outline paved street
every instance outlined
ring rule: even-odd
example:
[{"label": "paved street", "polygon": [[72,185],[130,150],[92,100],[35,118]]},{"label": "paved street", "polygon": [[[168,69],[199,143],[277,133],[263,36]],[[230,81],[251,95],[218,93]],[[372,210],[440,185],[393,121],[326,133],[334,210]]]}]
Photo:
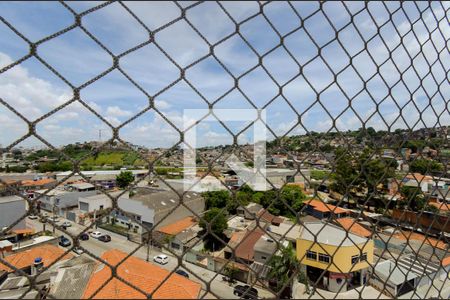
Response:
[{"label": "paved street", "polygon": [[[198,282],[202,285],[203,289],[200,298],[214,298],[237,299],[238,297],[233,294],[233,288],[235,284],[231,286],[222,280],[222,275],[185,261],[181,261],[182,266],[181,269],[187,271],[191,280]],[[124,236],[109,232],[102,229],[96,229],[99,231],[107,234],[111,236],[111,241],[107,243],[102,242],[91,237],[88,241],[80,241],[81,246],[96,256],[101,256],[102,253],[110,249],[117,249],[129,253],[139,247],[139,244],[127,240]],[[165,265],[158,265],[161,267],[171,271],[177,268],[178,264],[178,259],[169,254],[165,253],[169,256],[169,262]],[[31,220],[27,218],[26,221],[28,227],[33,228],[37,231],[43,230],[43,224],[36,220]],[[72,226],[67,229],[70,234],[75,235],[86,229],[82,226],[71,222]],[[147,247],[141,247],[133,255],[144,260],[147,260]],[[257,288],[259,297],[264,298],[273,298],[273,295],[268,291],[263,289]],[[148,256],[151,263],[154,256],[162,253],[150,247]],[[211,282],[211,293],[206,293],[206,283]],[[47,222],[45,225],[46,230],[53,231],[53,226]],[[55,228],[55,236],[67,235]],[[60,218],[59,224],[66,220]],[[236,284],[244,284],[239,282]]]}]

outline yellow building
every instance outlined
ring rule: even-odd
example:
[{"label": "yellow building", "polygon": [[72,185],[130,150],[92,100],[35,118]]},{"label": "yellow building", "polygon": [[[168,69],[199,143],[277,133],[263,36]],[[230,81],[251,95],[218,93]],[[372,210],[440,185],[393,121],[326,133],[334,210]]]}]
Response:
[{"label": "yellow building", "polygon": [[325,289],[335,292],[342,292],[355,287],[365,284],[368,278],[367,270],[373,262],[373,257],[374,245],[372,240],[356,235],[347,231],[340,227],[322,222],[311,222],[304,224],[296,245],[297,256],[305,272],[310,280],[317,283]]}]

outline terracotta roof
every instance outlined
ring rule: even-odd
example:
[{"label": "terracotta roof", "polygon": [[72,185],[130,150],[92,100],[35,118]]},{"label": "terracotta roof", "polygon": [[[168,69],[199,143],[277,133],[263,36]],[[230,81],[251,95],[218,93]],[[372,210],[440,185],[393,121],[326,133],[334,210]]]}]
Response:
[{"label": "terracotta roof", "polygon": [[337,219],[337,221],[343,228],[350,232],[363,237],[370,237],[372,234],[372,232],[368,230],[364,227],[359,224],[355,219],[351,218],[341,218]]},{"label": "terracotta roof", "polygon": [[408,231],[402,230],[402,233],[397,233],[393,235],[393,237],[399,239],[407,241],[408,240],[416,240],[424,242],[434,247],[441,248],[439,249],[446,250],[447,244],[440,240],[431,237],[427,237],[422,234],[410,231]]},{"label": "terracotta roof", "polygon": [[257,217],[262,219],[266,221],[267,222],[279,224],[283,222],[283,220],[281,217],[272,215],[272,214],[265,209],[262,209],[258,212]]},{"label": "terracotta roof", "polygon": [[18,234],[34,234],[34,229],[30,228],[27,228],[23,229],[16,229],[12,230],[13,233]]},{"label": "terracotta roof", "polygon": [[434,206],[440,210],[445,211],[450,211],[450,205],[444,202],[438,202],[440,203],[433,202],[429,202],[430,205]]},{"label": "terracotta roof", "polygon": [[432,180],[434,179],[430,176],[423,175],[419,173],[411,173],[406,176],[407,179],[415,180],[419,182],[427,181]]},{"label": "terracotta roof", "polygon": [[56,182],[56,180],[49,178],[45,179],[37,180],[26,180],[21,182],[21,185],[24,186],[38,186],[47,184],[51,183]]},{"label": "terracotta roof", "polygon": [[[58,258],[66,252],[55,245],[45,245],[34,247],[28,250],[23,251],[10,255],[6,256],[4,259],[5,261],[19,269],[22,269],[31,266],[36,258],[42,258],[45,267],[57,260],[65,260],[69,259],[73,257],[73,255],[69,253],[65,255],[60,259]],[[5,265],[0,262],[0,269],[9,272],[13,271],[9,267]]]},{"label": "terracotta roof", "polygon": [[184,230],[185,230],[197,224],[197,222],[194,217],[187,217],[185,218],[180,220],[176,222],[162,227],[158,229],[157,230],[157,231],[170,235],[176,235]]},{"label": "terracotta roof", "polygon": [[[175,273],[166,279],[170,272],[153,264],[132,256],[129,256],[117,269],[117,275],[127,282],[135,286],[148,294],[152,293],[152,299],[194,299],[198,298],[201,289],[201,285]],[[143,293],[115,278],[108,281],[111,276],[111,269],[103,264],[99,263],[96,269],[90,278],[82,298],[87,298],[92,296],[98,299],[143,299],[148,298]],[[114,249],[106,252],[100,257],[113,266],[115,266],[128,255],[121,251]],[[99,292],[93,295],[99,288]]]},{"label": "terracotta roof", "polygon": [[441,265],[445,267],[449,265],[450,265],[450,256],[446,257],[442,260]]},{"label": "terracotta roof", "polygon": [[339,207],[329,204],[327,204],[320,200],[315,199],[311,199],[304,202],[306,204],[314,207],[315,210],[322,212],[333,212],[337,214],[344,213],[348,212],[348,211]]},{"label": "terracotta roof", "polygon": [[[239,232],[234,232],[228,244],[229,247],[235,249],[235,253],[236,257],[243,259],[249,260],[253,260],[254,252],[254,246],[264,233],[260,228],[254,228],[256,229]],[[231,250],[227,249],[227,251],[232,252]]]}]

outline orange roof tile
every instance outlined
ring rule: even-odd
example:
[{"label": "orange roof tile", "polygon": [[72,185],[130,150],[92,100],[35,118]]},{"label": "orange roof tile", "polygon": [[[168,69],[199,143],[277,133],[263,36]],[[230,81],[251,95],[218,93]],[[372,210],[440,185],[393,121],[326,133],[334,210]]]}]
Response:
[{"label": "orange roof tile", "polygon": [[30,228],[27,228],[23,229],[16,229],[12,230],[13,233],[18,234],[34,234],[34,229]]},{"label": "orange roof tile", "polygon": [[449,265],[450,265],[450,256],[445,257],[442,261],[441,264],[441,265],[445,267]]},{"label": "orange roof tile", "polygon": [[433,202],[429,202],[430,205],[434,206],[440,210],[445,211],[450,211],[450,205],[444,202],[438,202],[440,203]]},{"label": "orange roof tile", "polygon": [[254,228],[256,229],[239,232],[234,232],[228,244],[228,246],[234,249],[236,257],[243,259],[249,260],[253,260],[254,252],[254,246],[264,233],[260,228]]},{"label": "orange roof tile", "polygon": [[[23,251],[10,255],[6,256],[4,259],[5,261],[19,269],[22,269],[31,266],[36,258],[41,257],[45,267],[57,260],[65,260],[69,259],[73,257],[73,255],[69,253],[65,255],[60,259],[60,256],[66,252],[55,245],[45,245],[34,247],[28,250]],[[5,265],[0,262],[0,269],[8,272],[14,271]]]},{"label": "orange roof tile", "polygon": [[[182,276],[177,274],[172,274],[166,279],[170,272],[153,264],[132,256],[129,256],[117,269],[117,275],[127,282],[138,288],[148,294],[152,293],[152,299],[194,299],[198,298],[201,289],[201,285]],[[108,266],[99,263],[95,271],[90,278],[82,298],[93,297],[97,299],[145,299],[147,296],[140,291],[124,283],[116,278],[109,280],[112,274],[111,270]],[[104,253],[101,258],[113,266],[115,266],[128,255],[120,250],[113,249]],[[99,289],[98,293],[94,294]]]},{"label": "orange roof tile", "polygon": [[21,185],[24,186],[38,186],[47,184],[51,183],[56,182],[56,180],[49,178],[45,178],[47,179],[35,180],[26,180],[21,182]]},{"label": "orange roof tile", "polygon": [[432,180],[434,179],[430,176],[423,175],[419,173],[411,173],[406,176],[407,179],[415,180],[419,182],[427,181]]},{"label": "orange roof tile", "polygon": [[393,237],[398,239],[405,240],[417,240],[422,241],[434,247],[441,248],[439,249],[446,250],[447,244],[440,240],[431,237],[427,237],[422,234],[410,231],[408,231],[402,230],[402,233],[398,233],[393,235]]},{"label": "orange roof tile", "polygon": [[348,211],[339,207],[329,204],[327,204],[320,200],[315,199],[311,199],[304,202],[306,204],[314,207],[315,210],[322,212],[333,212],[337,214],[344,213],[348,212]]},{"label": "orange roof tile", "polygon": [[175,235],[195,225],[197,222],[194,217],[187,217],[176,222],[162,227],[158,229],[157,230],[157,231],[170,235]]},{"label": "orange roof tile", "polygon": [[359,224],[355,219],[345,217],[347,218],[341,218],[337,219],[337,222],[345,229],[350,232],[363,237],[369,237],[373,234],[368,230]]}]

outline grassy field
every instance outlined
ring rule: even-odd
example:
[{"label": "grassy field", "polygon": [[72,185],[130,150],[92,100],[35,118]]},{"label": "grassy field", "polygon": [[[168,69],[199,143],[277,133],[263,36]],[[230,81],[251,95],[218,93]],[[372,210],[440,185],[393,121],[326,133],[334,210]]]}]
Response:
[{"label": "grassy field", "polygon": [[92,156],[86,159],[82,162],[82,166],[85,167],[114,166],[112,167],[131,166],[141,166],[145,165],[145,161],[139,158],[137,154],[133,152],[117,151],[112,152],[101,152],[96,156]]}]

